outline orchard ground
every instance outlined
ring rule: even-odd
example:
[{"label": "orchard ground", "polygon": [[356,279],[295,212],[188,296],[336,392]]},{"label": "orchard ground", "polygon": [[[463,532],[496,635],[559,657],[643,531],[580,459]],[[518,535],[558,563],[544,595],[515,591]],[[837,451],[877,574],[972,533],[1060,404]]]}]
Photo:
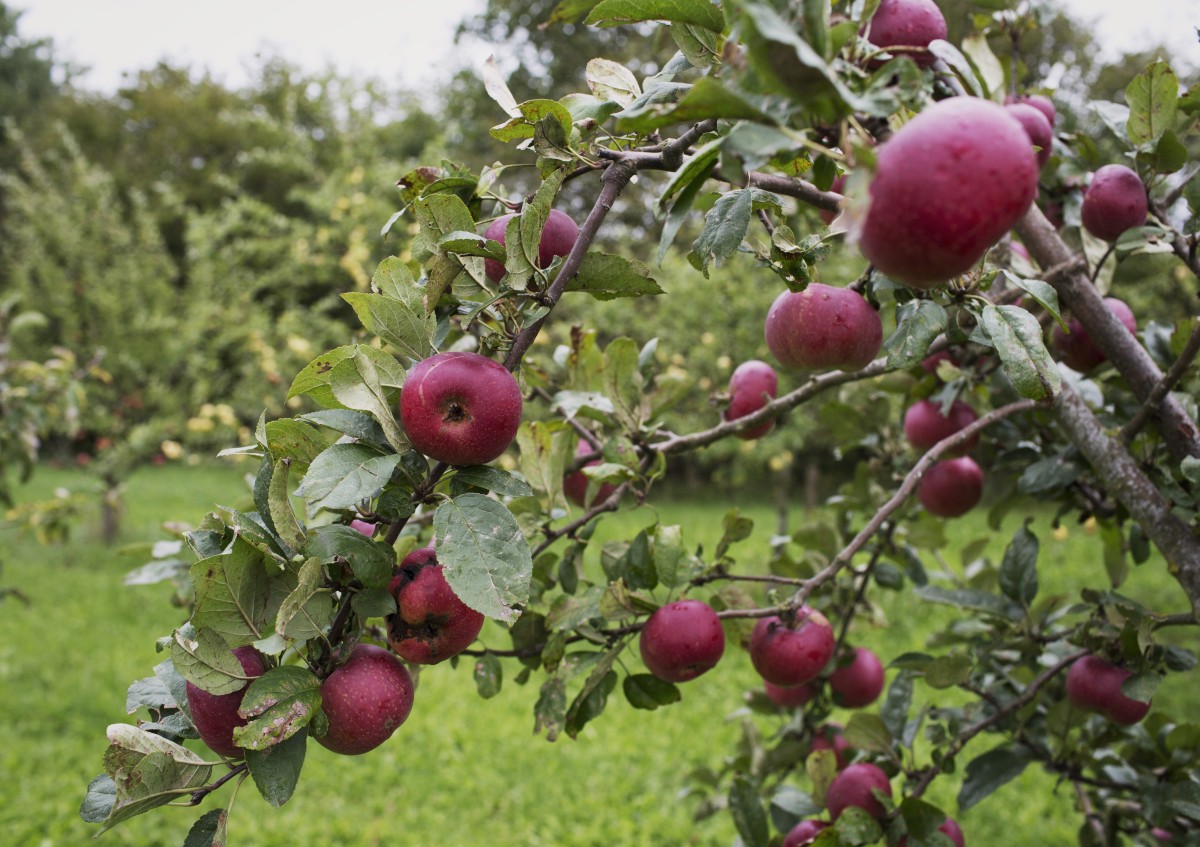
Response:
[{"label": "orchard ground", "polygon": [[[748,719],[768,735],[784,720],[746,713],[742,696],[759,683],[745,652],[731,643],[716,670],[681,686],[683,701],[652,713],[636,713],[616,691],[604,716],[586,727],[578,740],[531,741],[536,688],[506,681],[498,697],[486,701],[477,696],[469,665],[425,667],[420,675],[414,709],[407,723],[381,748],[363,757],[339,757],[312,743],[295,799],[280,810],[272,809],[247,785],[236,802],[254,811],[233,816],[231,838],[260,847],[300,844],[435,844],[606,845],[729,845],[735,835],[729,815],[692,822],[697,800],[680,795],[693,768],[720,768]],[[0,605],[0,708],[1,840],[12,847],[55,847],[87,843],[94,831],[77,816],[82,786],[96,773],[107,742],[100,728],[125,720],[124,689],[161,659],[154,651],[154,638],[178,625],[184,613],[165,602],[169,586],[124,587],[122,576],[149,556],[101,546],[91,526],[79,528],[69,544],[46,548],[8,529],[0,530],[0,585],[18,585],[32,601],[28,606],[11,599]],[[248,497],[243,479],[250,466],[148,467],[130,481],[124,540],[132,544],[163,538],[163,520],[197,520],[215,503],[234,505]],[[1078,821],[1071,788],[1034,767],[960,818],[971,847],[1012,844],[1012,832],[1036,833],[1043,844],[1071,843]],[[1043,597],[1105,582],[1100,537],[1072,524],[1063,539],[1052,535],[1050,514],[1029,506],[1043,550],[1039,568]],[[959,615],[955,609],[922,603],[910,593],[879,592],[888,627],[869,627],[865,614],[857,620],[850,641],[876,650],[886,663],[905,651],[925,649],[926,636]],[[687,544],[716,545],[726,505],[668,496],[657,509],[663,520],[688,526]],[[151,845],[179,843],[197,814],[192,810],[142,817],[102,837],[108,844]],[[1157,553],[1134,571],[1121,592],[1160,610],[1179,605],[1178,589]],[[986,554],[997,561],[1026,511],[1012,511],[998,533],[988,529],[982,508],[946,525],[953,550],[982,535],[991,538]],[[734,549],[741,562],[766,562],[775,513],[766,502],[741,505],[756,524],[753,536]],[[47,497],[58,486],[83,488],[92,481],[81,473],[42,467],[19,498]],[[625,538],[652,521],[651,512],[629,508],[600,522],[597,538]],[[1155,704],[1186,715],[1189,676],[1167,675]],[[935,781],[930,800],[953,812],[959,775]],[[498,624],[486,624],[483,643],[499,648],[509,646]],[[996,740],[982,737],[966,748],[961,765]],[[201,808],[228,804],[228,787]],[[918,682],[915,703],[932,693]],[[931,575],[943,566],[927,555]],[[845,723],[851,713],[839,709],[833,717]],[[52,617],[71,626],[47,626]],[[705,586],[690,595],[705,598]]]}]

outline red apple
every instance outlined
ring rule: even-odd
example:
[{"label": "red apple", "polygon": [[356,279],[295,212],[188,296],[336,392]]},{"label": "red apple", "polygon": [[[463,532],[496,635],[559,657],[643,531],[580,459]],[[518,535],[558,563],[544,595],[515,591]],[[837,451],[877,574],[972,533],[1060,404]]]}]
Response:
[{"label": "red apple", "polygon": [[[595,494],[590,500],[586,499],[589,480],[587,476],[580,470],[568,474],[564,477],[563,490],[568,499],[580,507],[589,508],[593,505],[606,501],[617,488],[613,484],[605,483],[599,485]],[[577,457],[593,452],[592,446],[582,438],[577,444],[575,455]],[[584,467],[598,466],[602,463],[601,458],[586,463]]]},{"label": "red apple", "polygon": [[1019,121],[1027,133],[1032,144],[1038,148],[1036,155],[1039,167],[1044,166],[1052,154],[1053,131],[1051,123],[1039,109],[1028,103],[1011,103],[1004,108]]},{"label": "red apple", "polygon": [[890,782],[885,773],[876,765],[868,763],[857,763],[848,766],[835,777],[827,792],[826,803],[831,818],[836,821],[845,809],[852,806],[860,808],[876,819],[882,819],[888,811],[882,802],[874,796],[873,790],[878,790],[889,798],[893,795]]},{"label": "red apple", "polygon": [[1114,722],[1123,725],[1135,724],[1144,719],[1152,704],[1132,699],[1121,692],[1121,685],[1133,674],[1130,670],[1118,667],[1094,655],[1088,654],[1073,663],[1067,674],[1066,689],[1068,699],[1075,707],[1087,711],[1099,712]]},{"label": "red apple", "polygon": [[[933,0],[882,0],[870,22],[867,38],[875,46],[884,49],[896,47],[927,47],[932,41],[947,38],[947,26],[944,16]],[[936,62],[936,56],[926,51],[904,52],[920,66],[927,67]]]},{"label": "red apple", "polygon": [[515,437],[522,415],[522,393],[516,379],[500,364],[482,355],[466,352],[442,352],[420,361],[408,372],[401,394],[400,413],[405,431],[413,447],[433,459],[453,465],[486,464],[501,455]]},{"label": "red apple", "polygon": [[354,646],[347,661],[328,676],[321,685],[322,708],[328,720],[328,731],[315,739],[332,752],[346,755],[359,755],[374,749],[387,740],[409,715],[414,700],[414,687],[410,674],[401,661],[385,649],[374,645],[360,643]]},{"label": "red apple", "polygon": [[[569,253],[578,237],[579,229],[574,220],[560,210],[552,209],[543,228],[538,247],[538,267],[543,269],[549,266],[555,257],[564,257]],[[507,224],[516,214],[506,214],[493,221],[485,231],[485,238],[504,244]],[[485,259],[485,271],[491,282],[499,282],[505,272],[503,263],[490,259]]]},{"label": "red apple", "polygon": [[435,664],[459,654],[476,639],[484,623],[484,616],[462,602],[445,580],[443,566],[438,563],[434,548],[428,547],[413,551],[402,561],[389,585],[389,591],[397,602],[397,612],[387,618],[389,644],[396,653],[407,661],[418,664]]},{"label": "red apple", "polygon": [[983,473],[978,464],[967,456],[938,462],[927,471],[918,484],[918,499],[930,514],[948,518],[958,517],[970,511],[982,499],[983,485]]},{"label": "red apple", "polygon": [[[192,720],[201,739],[214,752],[226,758],[241,758],[245,751],[233,742],[233,730],[248,723],[248,719],[241,717],[238,713],[244,695],[251,682],[248,682],[236,691],[220,695],[211,694],[190,682],[186,683],[188,705]],[[256,678],[264,673],[266,669],[262,656],[250,645],[232,649],[233,656],[237,657],[247,677]]]},{"label": "red apple", "polygon": [[1146,220],[1148,205],[1145,186],[1136,172],[1122,165],[1113,164],[1104,166],[1096,171],[1084,195],[1080,212],[1083,227],[1095,237],[1107,241],[1115,241],[1122,233],[1131,228],[1141,226]]},{"label": "red apple", "polygon": [[1006,99],[1006,104],[1027,104],[1039,110],[1044,116],[1052,128],[1056,122],[1056,108],[1050,98],[1044,95],[1034,94],[1032,95],[1026,95],[1008,96]]},{"label": "red apple", "polygon": [[852,749],[843,732],[841,725],[833,723],[823,725],[816,730],[810,745],[809,753],[827,749],[834,753],[837,769],[840,770],[846,767],[848,753]]},{"label": "red apple", "polygon": [[[737,367],[731,376],[728,391],[731,400],[723,415],[724,421],[736,420],[759,410],[777,396],[778,382],[776,373],[770,365],[760,360],[748,360]],[[747,441],[763,436],[774,427],[774,420],[767,420],[759,425],[736,432],[737,437]]]},{"label": "red apple", "polygon": [[753,666],[764,680],[786,687],[802,685],[816,678],[833,656],[836,644],[832,626],[824,614],[803,606],[796,614],[794,621],[786,622],[777,616],[761,618],[752,632],[749,643],[749,653]]},{"label": "red apple", "polygon": [[[1060,326],[1056,326],[1052,334],[1051,342],[1061,361],[1069,367],[1080,373],[1087,373],[1107,360],[1106,356],[1092,340],[1078,319],[1070,318],[1068,322],[1068,331],[1064,331]],[[1108,297],[1103,299],[1108,308],[1128,330],[1132,334],[1136,334],[1136,318],[1127,304],[1116,298]]]},{"label": "red apple", "polygon": [[[906,438],[913,447],[921,451],[926,451],[945,438],[953,435],[978,419],[977,415],[972,408],[962,401],[953,401],[947,415],[942,414],[941,405],[928,399],[923,399],[909,407],[905,412],[903,424]],[[954,456],[969,453],[978,443],[978,432],[947,455]]]},{"label": "red apple", "polygon": [[774,704],[783,708],[796,708],[804,705],[816,697],[819,692],[819,687],[812,683],[795,686],[780,686],[763,679],[764,692]]},{"label": "red apple", "polygon": [[855,647],[854,658],[850,664],[840,667],[830,676],[829,683],[834,702],[838,705],[849,708],[860,708],[876,701],[882,692],[885,680],[885,674],[883,666],[876,654],[867,648]]},{"label": "red apple", "polygon": [[1028,136],[1021,124],[999,104],[972,97],[954,97],[935,103],[903,126],[879,149],[876,172],[870,186],[870,204],[858,238],[861,253],[882,273],[914,288],[929,289],[971,269],[1028,209],[1037,193],[1039,167]]},{"label": "red apple", "polygon": [[684,599],[662,606],[653,613],[642,628],[639,639],[640,652],[646,667],[656,676],[669,682],[685,682],[697,677],[714,667],[723,655],[725,644],[724,631],[716,611],[700,600]]},{"label": "red apple", "polygon": [[353,529],[369,538],[373,536],[376,528],[376,524],[359,519],[355,519],[350,522],[349,526]]},{"label": "red apple", "polygon": [[[961,828],[956,821],[952,818],[947,817],[943,823],[939,826],[938,831],[946,835],[956,847],[965,847],[964,836]],[[898,843],[897,847],[907,847],[908,840],[907,836],[903,836]]]},{"label": "red apple", "polygon": [[802,821],[794,826],[785,837],[781,847],[804,847],[811,844],[820,832],[829,826],[829,822],[811,819]]},{"label": "red apple", "polygon": [[773,356],[785,367],[796,370],[840,369],[846,371],[857,371],[869,364],[877,354],[882,343],[882,324],[879,316],[861,295],[849,288],[838,288],[818,283],[810,283],[802,292],[786,291],[779,295],[769,310],[764,327],[765,340]]},{"label": "red apple", "polygon": [[[829,190],[834,193],[842,194],[844,189],[847,176],[844,174],[839,174],[833,181]],[[819,216],[826,226],[830,226],[840,213],[824,209],[818,210]]]}]

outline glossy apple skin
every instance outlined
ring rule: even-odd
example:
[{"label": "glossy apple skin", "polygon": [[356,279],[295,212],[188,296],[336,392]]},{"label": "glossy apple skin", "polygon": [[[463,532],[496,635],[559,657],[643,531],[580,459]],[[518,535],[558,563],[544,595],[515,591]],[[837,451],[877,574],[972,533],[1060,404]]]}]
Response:
[{"label": "glossy apple skin", "polygon": [[844,735],[841,726],[835,723],[829,723],[817,729],[810,744],[810,753],[822,750],[829,750],[834,753],[837,769],[840,770],[846,767],[848,753],[852,749]]},{"label": "glossy apple skin", "polygon": [[905,124],[879,149],[876,173],[870,185],[870,205],[858,239],[861,253],[882,273],[913,288],[928,290],[971,269],[1029,208],[1037,194],[1039,167],[1025,129],[1001,105],[971,97],[953,97],[936,103]]},{"label": "glossy apple skin", "polygon": [[811,681],[821,672],[832,657],[836,646],[832,625],[824,615],[817,611],[804,607],[797,612],[794,628],[777,616],[761,618],[752,632],[749,643],[749,653],[753,666],[763,679],[776,685],[787,687],[799,686]]},{"label": "glossy apple skin", "polygon": [[[246,725],[249,720],[237,714],[249,682],[236,691],[221,695],[214,695],[188,682],[186,686],[189,711],[202,741],[214,752],[223,757],[237,759],[244,755],[244,750],[233,742],[233,729]],[[238,658],[246,676],[254,678],[262,675],[266,669],[262,656],[251,646],[233,648],[233,655]]]},{"label": "glossy apple skin", "polygon": [[1036,155],[1039,167],[1043,167],[1052,154],[1053,132],[1052,125],[1043,112],[1029,103],[1012,103],[1005,107],[1008,112],[1019,121],[1029,137],[1031,143],[1038,148]]},{"label": "glossy apple skin", "polygon": [[772,354],[783,367],[799,371],[838,369],[849,372],[860,370],[875,358],[882,343],[882,324],[879,316],[861,295],[850,289],[833,287],[819,283],[810,283],[802,292],[782,292],[773,303],[766,318],[764,329],[765,340]]},{"label": "glossy apple skin", "polygon": [[[947,38],[947,26],[944,16],[933,0],[883,0],[871,20],[868,35],[869,42],[882,49],[904,46],[915,47],[927,47],[931,41]],[[927,52],[906,52],[919,66],[928,67],[936,61],[936,56]]]},{"label": "glossy apple skin", "polygon": [[[1067,323],[1069,332],[1065,332],[1060,326],[1056,326],[1051,338],[1051,343],[1061,362],[1079,373],[1087,373],[1106,361],[1106,357],[1077,319],[1071,318]],[[1136,318],[1128,305],[1117,298],[1107,297],[1103,299],[1109,309],[1128,330],[1132,334],[1136,334]]]},{"label": "glossy apple skin", "polygon": [[387,618],[389,644],[395,653],[407,661],[418,664],[436,664],[459,654],[477,638],[484,622],[484,616],[463,603],[446,581],[443,566],[438,563],[434,548],[428,547],[411,552],[401,563],[387,588],[397,602],[397,612]]},{"label": "glossy apple skin", "polygon": [[1145,187],[1137,173],[1124,165],[1111,164],[1099,168],[1095,173],[1085,193],[1080,211],[1083,226],[1092,235],[1105,241],[1115,241],[1125,230],[1145,224],[1148,209],[1148,204]]},{"label": "glossy apple skin", "polygon": [[764,691],[769,699],[776,705],[782,708],[797,708],[809,703],[819,692],[819,687],[813,683],[785,687],[763,680]]},{"label": "glossy apple skin", "polygon": [[869,705],[877,700],[882,692],[885,680],[884,667],[875,653],[867,648],[855,647],[854,658],[850,664],[839,668],[830,676],[829,683],[835,704],[849,708],[859,708]]},{"label": "glossy apple skin", "polygon": [[486,464],[502,454],[515,437],[522,415],[522,394],[516,379],[502,365],[482,355],[468,352],[442,352],[426,358],[412,367],[407,376],[401,393],[400,410],[403,427],[413,447],[431,458],[452,465]]},{"label": "glossy apple skin", "polygon": [[345,755],[360,755],[378,747],[407,719],[413,705],[414,687],[410,674],[401,661],[388,651],[378,646],[360,643],[353,648],[347,661],[328,676],[321,685],[322,707],[329,723],[328,731],[316,741],[333,752]]},{"label": "glossy apple skin", "polygon": [[[977,415],[972,408],[962,401],[954,401],[951,406],[947,415],[941,414],[941,405],[924,398],[906,409],[903,425],[906,438],[914,448],[923,452],[977,420]],[[978,444],[979,438],[977,433],[948,454],[950,456],[957,456],[967,454]]]},{"label": "glossy apple skin", "polygon": [[[778,379],[775,370],[768,364],[760,360],[748,360],[737,367],[731,376],[728,390],[730,401],[723,414],[725,421],[735,420],[757,411],[777,396],[778,390]],[[752,440],[763,436],[773,428],[775,420],[769,420],[753,427],[736,432],[737,437],[744,440]]]},{"label": "glossy apple skin", "polygon": [[359,519],[355,519],[350,522],[349,526],[353,529],[369,538],[373,536],[376,528],[376,524]]},{"label": "glossy apple skin", "polygon": [[967,513],[979,503],[983,492],[983,473],[978,464],[967,456],[937,462],[927,471],[918,485],[918,498],[927,511],[937,516],[948,518],[955,518]]},{"label": "glossy apple skin", "polygon": [[829,826],[828,822],[812,819],[802,821],[794,826],[787,834],[782,843],[782,847],[803,847],[812,843],[818,834]]},{"label": "glossy apple skin", "polygon": [[1047,120],[1052,129],[1056,122],[1056,107],[1050,98],[1044,95],[1025,95],[1011,96],[1006,97],[1006,104],[1027,104],[1039,110]]},{"label": "glossy apple skin", "polygon": [[[617,488],[613,484],[607,483],[600,484],[591,500],[586,499],[589,481],[587,476],[581,471],[576,471],[565,475],[563,483],[563,489],[565,494],[570,501],[583,508],[588,508],[592,505],[606,501]],[[577,457],[593,452],[592,446],[582,439],[577,444],[575,455]],[[601,458],[586,463],[584,467],[596,466],[602,463]]]},{"label": "glossy apple skin", "polygon": [[[555,257],[564,257],[569,253],[578,237],[579,228],[572,218],[557,209],[552,209],[544,225],[538,248],[538,267],[543,269],[549,266]],[[504,244],[507,224],[516,214],[506,214],[493,221],[485,231],[485,238]],[[485,259],[485,271],[491,282],[499,282],[505,272],[503,263],[490,259]]]},{"label": "glossy apple skin", "polygon": [[1083,710],[1099,712],[1114,722],[1123,725],[1132,725],[1141,721],[1149,711],[1151,704],[1130,698],[1121,692],[1121,686],[1133,673],[1127,669],[1119,668],[1096,656],[1088,654],[1076,661],[1068,671],[1066,682],[1067,697],[1074,706]]},{"label": "glossy apple skin", "polygon": [[837,775],[829,787],[826,797],[826,802],[831,819],[836,821],[845,809],[852,806],[860,808],[878,820],[885,816],[887,808],[872,794],[872,789],[877,789],[890,798],[893,795],[889,779],[878,766],[868,763],[857,763],[848,766]]},{"label": "glossy apple skin", "polygon": [[[834,193],[843,194],[847,176],[846,174],[839,174],[833,181],[829,190]],[[820,218],[827,226],[831,225],[841,212],[820,209],[818,212]]]},{"label": "glossy apple skin", "polygon": [[[940,827],[939,825],[938,831],[946,835],[956,847],[965,847],[964,835],[961,828],[956,821],[952,818],[947,817]],[[907,847],[908,841],[907,836],[903,836],[898,843],[897,847]]]},{"label": "glossy apple skin", "polygon": [[639,635],[639,647],[643,661],[650,672],[661,679],[676,683],[692,680],[714,667],[722,657],[725,646],[724,630],[715,611],[703,601],[688,599],[672,602],[657,609],[646,622]]}]

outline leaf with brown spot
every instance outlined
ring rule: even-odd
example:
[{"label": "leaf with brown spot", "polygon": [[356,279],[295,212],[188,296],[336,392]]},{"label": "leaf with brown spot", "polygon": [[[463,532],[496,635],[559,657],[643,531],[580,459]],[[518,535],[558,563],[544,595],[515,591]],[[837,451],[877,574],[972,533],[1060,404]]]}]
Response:
[{"label": "leaf with brown spot", "polygon": [[252,719],[247,725],[234,729],[234,743],[248,750],[263,750],[290,738],[314,719],[321,707],[320,680],[308,669],[296,666],[285,666],[272,669],[254,681],[248,689],[243,699],[239,714]]}]

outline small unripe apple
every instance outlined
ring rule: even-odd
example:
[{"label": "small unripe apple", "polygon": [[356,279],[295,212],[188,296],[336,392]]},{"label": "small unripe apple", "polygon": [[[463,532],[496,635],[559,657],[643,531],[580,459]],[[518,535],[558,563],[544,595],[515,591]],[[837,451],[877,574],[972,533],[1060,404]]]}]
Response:
[{"label": "small unripe apple", "polygon": [[797,824],[787,833],[781,847],[804,847],[811,844],[820,832],[829,826],[828,822],[812,819],[808,819]]},{"label": "small unripe apple", "polygon": [[1039,167],[1045,165],[1052,153],[1053,133],[1052,125],[1043,112],[1032,105],[1027,103],[1012,103],[1005,107],[1021,124],[1027,133],[1032,144],[1038,148],[1036,155]]},{"label": "small unripe apple", "polygon": [[[730,398],[729,404],[724,411],[723,416],[726,421],[736,420],[759,410],[777,396],[778,380],[774,369],[768,364],[759,360],[748,360],[737,367],[731,376],[728,391]],[[774,425],[774,420],[767,420],[759,425],[736,432],[737,437],[746,440],[759,438],[771,430]]]},{"label": "small unripe apple", "polygon": [[401,563],[387,588],[397,602],[397,612],[387,618],[389,644],[402,659],[417,664],[435,664],[459,654],[475,640],[483,626],[485,616],[464,604],[446,581],[443,566],[438,563],[434,547],[413,550]]},{"label": "small unripe apple", "polygon": [[[947,817],[943,823],[939,826],[938,831],[946,835],[956,847],[964,847],[965,843],[962,830],[958,823],[952,818]],[[898,843],[897,847],[907,847],[908,841],[908,836],[903,836]]]},{"label": "small unripe apple", "polygon": [[884,686],[885,674],[883,666],[876,654],[867,648],[855,647],[854,658],[850,664],[840,667],[830,676],[829,683],[834,702],[841,706],[849,708],[859,708],[869,705],[879,698]]},{"label": "small unripe apple", "polygon": [[[1060,326],[1056,326],[1052,334],[1051,343],[1063,363],[1079,373],[1087,373],[1107,360],[1106,356],[1091,338],[1081,323],[1075,317],[1067,321],[1068,331],[1064,331]],[[1132,334],[1136,334],[1136,319],[1131,309],[1125,302],[1113,297],[1105,297],[1104,301],[1108,308],[1128,330]]]},{"label": "small unripe apple", "polygon": [[812,683],[795,686],[780,686],[763,679],[764,690],[767,696],[774,704],[783,708],[795,708],[805,705],[820,693],[818,685]]},{"label": "small unripe apple", "polygon": [[814,679],[822,671],[833,655],[836,645],[833,627],[822,613],[803,606],[790,624],[777,616],[761,618],[752,632],[749,643],[749,653],[753,665],[762,678],[777,685],[788,687],[802,685]]},{"label": "small unripe apple", "polygon": [[[590,500],[586,499],[589,482],[588,477],[580,470],[568,474],[564,477],[563,490],[568,499],[580,507],[589,508],[594,504],[606,501],[617,488],[612,483],[603,483],[598,486],[596,493]],[[576,457],[590,453],[594,450],[587,441],[581,439],[577,444],[575,453]],[[585,467],[597,466],[602,463],[601,458],[586,463]]]},{"label": "small unripe apple", "polygon": [[[921,451],[926,451],[945,438],[953,435],[978,419],[977,415],[972,408],[962,401],[953,401],[948,413],[943,416],[941,405],[924,398],[907,409],[904,416],[903,425],[906,438],[913,447]],[[951,456],[962,455],[971,451],[978,443],[979,437],[977,433],[947,455]]]},{"label": "small unripe apple", "polygon": [[954,97],[935,103],[903,126],[878,151],[876,172],[870,186],[870,204],[858,238],[861,253],[882,273],[914,288],[929,289],[971,269],[1028,209],[1037,194],[1039,167],[1025,129],[1003,106],[974,97]]},{"label": "small unripe apple", "polygon": [[1133,699],[1121,692],[1121,685],[1132,675],[1132,671],[1118,667],[1094,655],[1088,654],[1073,663],[1067,674],[1066,685],[1067,696],[1074,707],[1087,711],[1099,712],[1114,722],[1123,725],[1132,725],[1141,721],[1149,711],[1151,704]]},{"label": "small unripe apple", "polygon": [[644,624],[639,637],[640,652],[647,669],[656,676],[668,682],[684,682],[695,678],[713,668],[723,655],[725,644],[724,630],[717,614],[710,606],[700,600],[686,599],[672,602],[657,609]]},{"label": "small unripe apple", "polygon": [[[847,176],[846,174],[839,174],[833,181],[829,190],[834,193],[843,194]],[[818,211],[819,216],[826,226],[830,226],[840,213],[824,209]]]},{"label": "small unripe apple", "polygon": [[1096,171],[1084,195],[1080,211],[1082,224],[1086,230],[1094,236],[1105,241],[1115,241],[1122,233],[1131,228],[1140,226],[1145,222],[1148,210],[1148,203],[1144,184],[1136,172],[1122,165],[1112,164],[1101,167]]},{"label": "small unripe apple", "polygon": [[918,498],[927,511],[936,516],[951,518],[965,514],[977,505],[982,497],[983,489],[983,473],[978,464],[967,456],[937,462],[924,475],[918,485]]},{"label": "small unripe apple", "polygon": [[[238,713],[244,695],[251,682],[247,682],[236,691],[220,695],[211,694],[190,682],[186,683],[187,700],[192,719],[200,738],[214,752],[226,758],[241,758],[245,751],[233,742],[233,730],[248,723],[248,719],[241,717]],[[262,656],[251,645],[232,649],[233,655],[238,659],[246,676],[252,679],[262,675],[266,669]]]},{"label": "small unripe apple", "polygon": [[359,755],[374,749],[387,740],[409,715],[414,700],[414,687],[410,674],[401,661],[388,651],[378,646],[360,643],[352,649],[349,659],[329,675],[321,685],[322,708],[328,720],[328,731],[315,739],[332,752],[346,755]]},{"label": "small unripe apple", "polygon": [[852,749],[843,732],[842,725],[834,723],[824,724],[816,730],[810,744],[809,753],[828,749],[834,753],[837,769],[840,770],[846,767],[848,753]]},{"label": "small unripe apple", "polygon": [[1052,127],[1056,124],[1056,108],[1050,98],[1044,95],[1034,94],[1030,95],[1010,95],[1005,99],[1005,104],[1026,104],[1032,106],[1040,111]]},{"label": "small unripe apple", "polygon": [[785,291],[776,298],[767,315],[764,330],[765,340],[773,356],[785,367],[796,370],[815,370],[838,369],[849,372],[860,370],[874,359],[882,343],[882,325],[879,315],[861,295],[849,288],[838,288],[818,283],[811,283],[801,292]]},{"label": "small unripe apple", "polygon": [[420,361],[408,372],[400,397],[400,413],[405,432],[414,448],[435,460],[454,465],[486,464],[502,454],[515,437],[522,415],[522,392],[514,376],[497,362],[479,354],[467,352],[442,352]]},{"label": "small unripe apple", "polygon": [[[884,49],[895,47],[927,47],[932,41],[947,38],[947,26],[944,16],[933,0],[882,0],[869,25],[868,40],[877,47]],[[921,67],[927,67],[933,64],[937,57],[926,51],[905,52]]]},{"label": "small unripe apple", "polygon": [[831,818],[836,821],[845,809],[854,806],[862,809],[877,820],[883,818],[887,812],[885,806],[873,795],[873,790],[878,790],[889,798],[893,795],[890,782],[886,775],[878,766],[868,763],[857,763],[848,766],[837,775],[829,787],[826,797],[826,803]]},{"label": "small unripe apple", "polygon": [[[549,266],[555,257],[564,257],[569,254],[577,239],[579,231],[577,224],[566,214],[556,209],[551,209],[544,225],[538,247],[538,267],[543,269]],[[501,216],[492,222],[485,231],[485,238],[504,244],[508,222],[517,215],[514,213]],[[490,258],[485,260],[485,271],[491,282],[499,282],[505,273],[504,264]]]}]

